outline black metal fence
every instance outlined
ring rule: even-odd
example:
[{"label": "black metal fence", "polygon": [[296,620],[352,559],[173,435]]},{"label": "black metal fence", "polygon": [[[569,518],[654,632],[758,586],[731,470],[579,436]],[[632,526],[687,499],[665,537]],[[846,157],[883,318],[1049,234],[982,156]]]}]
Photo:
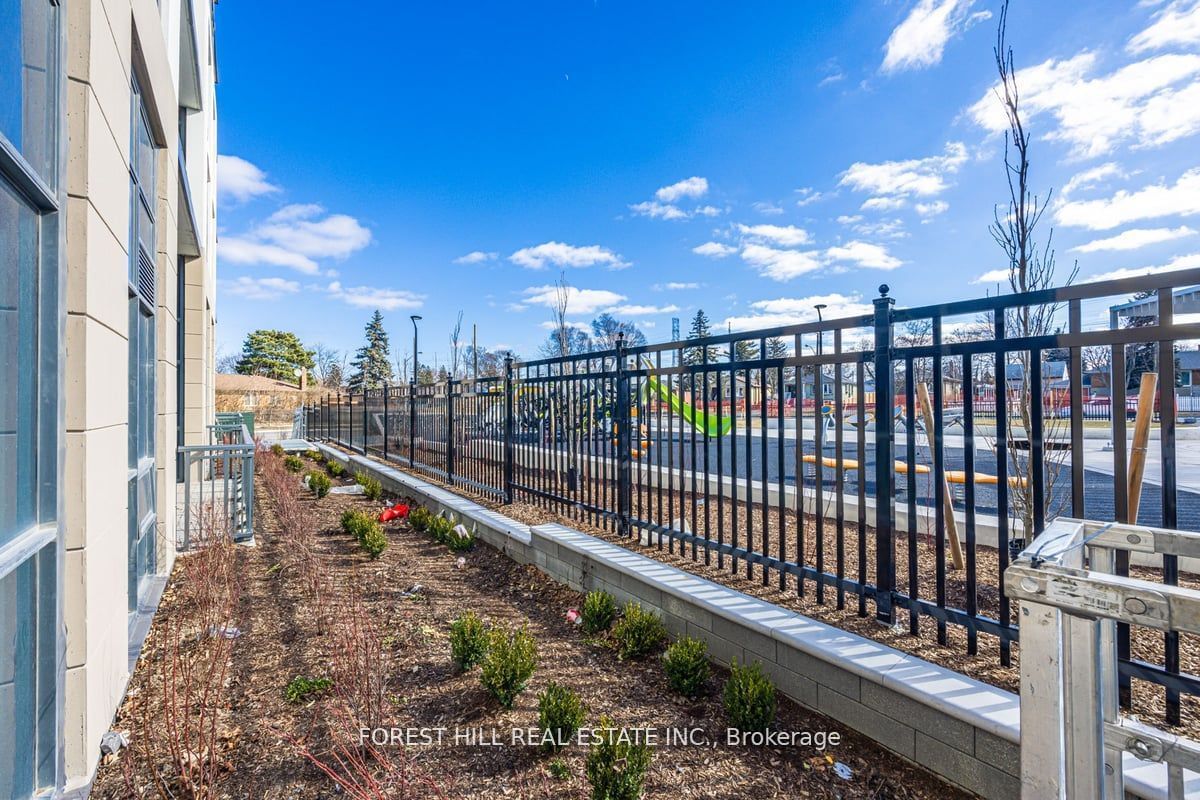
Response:
[{"label": "black metal fence", "polygon": [[[1056,516],[1128,520],[1128,416],[1117,413],[1098,423],[1085,410],[1083,356],[1108,358],[1111,408],[1128,407],[1128,362],[1148,365],[1159,373],[1153,466],[1138,505],[1137,522],[1170,528],[1200,526],[1200,495],[1179,491],[1176,472],[1175,346],[1200,336],[1200,324],[1177,322],[1178,288],[1200,283],[1200,269],[1173,273],[915,308],[897,308],[884,285],[869,315],[652,345],[508,364],[503,377],[337,394],[306,410],[309,434],[387,459],[499,501],[534,502],[574,519],[836,606],[951,644],[960,641],[974,655],[983,636],[1006,666],[1019,632],[1001,579],[1012,553]],[[1181,668],[1178,634],[1166,634],[1154,659],[1134,657],[1127,629],[1119,640],[1124,695],[1134,678],[1165,686],[1168,721],[1178,721],[1180,694],[1200,695],[1200,679]],[[1111,327],[1108,306],[1139,292],[1158,297],[1156,317]],[[1180,577],[1177,559],[1168,555],[1155,579],[1175,585]],[[1043,373],[1051,358],[1067,367],[1050,382]]]}]

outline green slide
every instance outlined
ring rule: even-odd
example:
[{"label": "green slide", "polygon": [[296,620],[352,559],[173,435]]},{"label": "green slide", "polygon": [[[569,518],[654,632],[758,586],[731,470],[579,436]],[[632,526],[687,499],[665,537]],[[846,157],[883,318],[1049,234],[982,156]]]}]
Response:
[{"label": "green slide", "polygon": [[677,414],[699,432],[708,436],[721,436],[729,432],[733,425],[732,415],[725,416],[720,421],[720,426],[715,415],[710,415],[706,412],[698,412],[689,404],[654,377],[650,376],[646,380],[646,388],[656,393],[660,399],[666,401],[673,413]]}]

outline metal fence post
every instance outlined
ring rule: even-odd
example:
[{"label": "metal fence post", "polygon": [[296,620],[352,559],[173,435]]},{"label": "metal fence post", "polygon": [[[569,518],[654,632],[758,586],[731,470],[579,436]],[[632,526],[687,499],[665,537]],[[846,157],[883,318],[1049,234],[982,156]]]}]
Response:
[{"label": "metal fence post", "polygon": [[880,297],[874,300],[875,466],[876,503],[875,508],[876,554],[876,617],[879,622],[889,625],[896,623],[893,596],[895,585],[894,508],[894,388],[892,358],[893,336],[892,315],[895,299],[888,296],[889,287],[885,284],[879,287]]},{"label": "metal fence post", "polygon": [[504,396],[503,443],[503,485],[504,503],[513,503],[514,453],[513,441],[514,429],[513,413],[514,409],[513,360],[511,355],[505,357]]},{"label": "metal fence post", "polygon": [[338,390],[336,398],[337,419],[336,430],[337,435],[336,440],[339,445],[342,445],[341,417],[341,399],[340,390]]},{"label": "metal fence post", "polygon": [[386,382],[383,386],[383,423],[382,427],[383,441],[383,461],[388,462],[388,400],[389,388]]},{"label": "metal fence post", "polygon": [[616,351],[615,376],[616,380],[617,472],[617,533],[622,536],[631,536],[632,464],[631,403],[629,388],[629,380],[626,370],[624,333],[619,333],[615,341]]},{"label": "metal fence post", "polygon": [[454,418],[453,402],[455,381],[447,379],[446,386],[446,463],[447,479],[450,484],[454,485],[455,461]]},{"label": "metal fence post", "polygon": [[417,386],[414,375],[414,379],[409,386],[409,463],[410,467],[415,467],[415,442],[416,408],[415,403]]},{"label": "metal fence post", "polygon": [[368,388],[364,385],[362,403],[363,411],[362,415],[363,419],[363,446],[362,451],[365,456],[368,452],[368,427],[369,423],[368,412]]}]

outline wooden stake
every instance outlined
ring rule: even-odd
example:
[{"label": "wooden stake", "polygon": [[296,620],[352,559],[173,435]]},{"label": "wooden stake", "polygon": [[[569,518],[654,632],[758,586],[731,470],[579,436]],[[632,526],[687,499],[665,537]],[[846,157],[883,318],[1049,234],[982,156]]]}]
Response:
[{"label": "wooden stake", "polygon": [[[951,547],[951,559],[954,570],[961,570],[965,568],[965,562],[958,530],[951,491],[944,469],[942,479],[944,515],[947,532]],[[919,383],[916,387],[923,417],[927,436],[932,451],[933,444],[934,416],[928,388],[925,383]]]},{"label": "wooden stake", "polygon": [[[1158,378],[1157,373],[1147,372],[1142,374],[1130,458],[1127,495],[1128,501],[1128,516],[1126,521],[1131,524],[1136,524],[1146,460],[1148,442]],[[1113,408],[1112,413],[1126,413],[1126,410]]]}]

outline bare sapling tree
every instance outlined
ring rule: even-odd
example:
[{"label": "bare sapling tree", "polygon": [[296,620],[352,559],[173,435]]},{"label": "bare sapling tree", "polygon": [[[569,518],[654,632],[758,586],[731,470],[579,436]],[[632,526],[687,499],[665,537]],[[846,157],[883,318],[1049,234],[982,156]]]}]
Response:
[{"label": "bare sapling tree", "polygon": [[[1000,9],[994,55],[1000,81],[995,93],[1006,115],[1004,159],[1009,198],[1004,214],[997,205],[990,233],[1007,258],[1009,284],[1015,294],[1051,288],[1055,285],[1055,252],[1052,245],[1053,229],[1048,230],[1043,245],[1037,242],[1040,222],[1051,201],[1052,189],[1041,199],[1030,187],[1030,134],[1024,123],[1012,48],[1006,38],[1008,1]],[[1015,415],[1020,424],[1006,426],[1009,475],[1014,485],[1010,495],[1015,516],[1021,521],[1027,537],[1034,533],[1035,505],[1031,442],[1035,403],[1043,404],[1044,387],[1032,385],[1033,352],[1020,351],[1012,355],[1021,370],[1018,378],[1009,381],[1006,363],[996,364],[997,414],[1002,403],[1009,420]],[[1050,335],[1054,330],[1060,304],[1019,305],[1006,313],[1006,336],[1024,338]],[[1055,488],[1062,473],[1067,451],[1045,448],[1043,506],[1047,519],[1057,513]],[[1053,439],[1064,424],[1063,419],[1047,419],[1043,438]],[[1076,263],[1062,283],[1071,284],[1079,270]]]},{"label": "bare sapling tree", "polygon": [[450,379],[457,379],[460,377],[459,372],[463,344],[461,336],[463,315],[463,311],[461,309],[457,315],[456,322],[450,334],[449,341],[451,352],[451,358]]}]

